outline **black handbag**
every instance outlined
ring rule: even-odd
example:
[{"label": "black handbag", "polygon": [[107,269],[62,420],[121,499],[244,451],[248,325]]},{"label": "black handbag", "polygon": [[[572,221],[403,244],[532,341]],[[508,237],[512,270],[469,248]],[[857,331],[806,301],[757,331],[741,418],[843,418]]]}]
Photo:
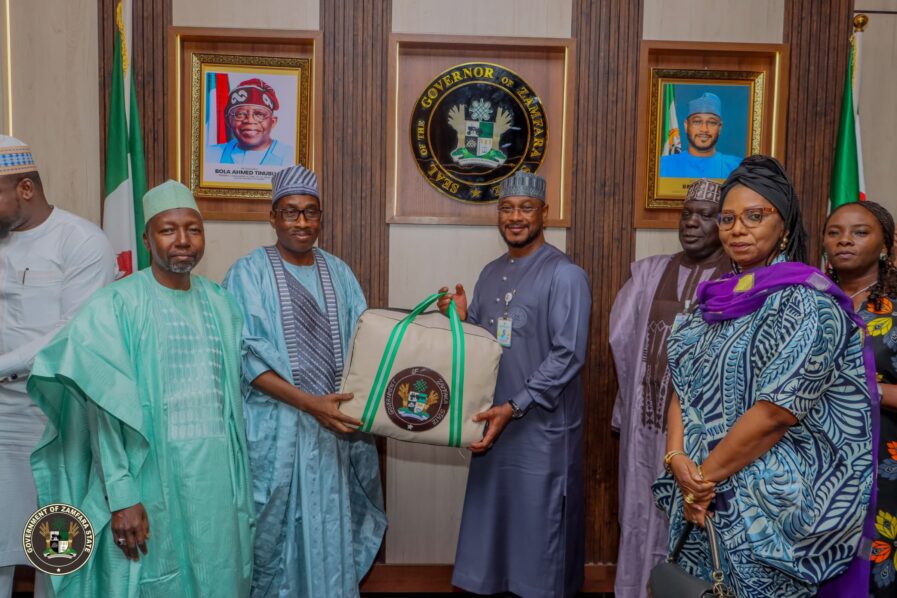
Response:
[{"label": "black handbag", "polygon": [[717,535],[712,521],[709,516],[704,519],[712,557],[712,581],[708,581],[685,572],[677,563],[681,551],[694,526],[691,522],[687,523],[683,531],[665,562],[656,565],[650,572],[648,584],[648,595],[652,598],[735,598],[735,593],[725,582],[720,559]]}]

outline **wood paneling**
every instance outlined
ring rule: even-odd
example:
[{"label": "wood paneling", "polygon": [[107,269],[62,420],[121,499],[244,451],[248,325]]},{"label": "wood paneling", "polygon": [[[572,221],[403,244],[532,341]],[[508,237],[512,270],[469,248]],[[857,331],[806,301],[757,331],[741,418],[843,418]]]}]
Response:
[{"label": "wood paneling", "polygon": [[388,291],[388,227],[385,222],[387,177],[386,154],[387,56],[392,8],[390,0],[372,2],[364,0],[321,0],[320,17],[324,40],[323,141],[321,167],[321,188],[326,219],[319,242],[322,247],[346,261],[357,276],[371,307],[386,306]]},{"label": "wood paneling", "polygon": [[[386,307],[388,299],[389,230],[385,221],[387,194],[386,141],[387,69],[388,39],[391,27],[392,0],[320,0],[320,21],[324,39],[323,48],[324,79],[322,104],[323,136],[318,171],[326,219],[319,238],[319,246],[343,259],[356,275],[370,307]],[[382,481],[386,479],[386,438],[377,441]],[[382,561],[384,552],[382,546],[377,560]]]},{"label": "wood paneling", "polygon": [[586,404],[585,430],[586,560],[591,563],[616,562],[618,538],[617,503],[618,438],[610,432],[612,407],[617,388],[608,339],[608,315],[617,291],[628,277],[628,269],[634,253],[633,202],[635,175],[638,61],[642,22],[642,0],[575,0],[573,8],[573,36],[577,41],[578,68],[573,174],[572,225],[569,232],[567,249],[573,260],[585,269],[592,282],[593,298],[589,353],[583,373]]},{"label": "wood paneling", "polygon": [[849,50],[849,38],[852,32],[853,0],[832,0],[828,3],[814,0],[788,0],[785,7],[784,40],[790,44],[791,61],[786,143],[784,164],[794,183],[800,201],[804,222],[810,241],[810,263],[819,263],[822,227],[827,211],[829,190],[843,89]]},{"label": "wood paneling", "polygon": [[[166,41],[166,33],[172,21],[172,0],[132,0],[132,30],[129,51],[131,55],[145,154],[147,187],[150,188],[168,179],[168,90],[167,77],[168,51]],[[101,181],[105,180],[105,158],[109,108],[109,93],[111,82],[117,0],[99,0],[99,62]],[[104,197],[106,191],[102,186]]]}]

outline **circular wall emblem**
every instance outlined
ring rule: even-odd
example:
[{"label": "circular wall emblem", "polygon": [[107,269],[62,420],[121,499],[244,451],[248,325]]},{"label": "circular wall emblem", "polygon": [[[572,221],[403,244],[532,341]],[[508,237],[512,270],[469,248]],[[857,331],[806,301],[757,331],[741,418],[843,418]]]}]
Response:
[{"label": "circular wall emblem", "polygon": [[430,184],[440,192],[458,200],[481,203],[498,200],[499,183],[519,169],[534,173],[542,163],[547,142],[547,124],[543,103],[529,85],[515,73],[500,65],[476,62],[458,65],[445,71],[433,79],[417,100],[411,117],[410,140],[418,168]]},{"label": "circular wall emblem", "polygon": [[420,432],[432,429],[442,422],[448,410],[450,399],[449,388],[442,376],[429,368],[415,367],[400,371],[391,379],[387,387],[385,397],[385,405],[388,416],[399,427],[414,432]]},{"label": "circular wall emblem", "polygon": [[92,553],[94,545],[94,529],[91,523],[81,511],[70,505],[60,503],[49,505],[38,510],[29,518],[23,533],[23,547],[28,558],[35,568],[50,575],[64,575],[78,570],[87,562]]}]

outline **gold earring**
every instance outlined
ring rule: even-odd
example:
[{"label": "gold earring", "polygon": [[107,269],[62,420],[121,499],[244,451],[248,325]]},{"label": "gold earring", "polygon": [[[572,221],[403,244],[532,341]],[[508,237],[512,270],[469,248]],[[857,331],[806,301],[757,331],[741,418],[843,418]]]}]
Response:
[{"label": "gold earring", "polygon": [[788,236],[789,235],[785,234],[782,239],[779,246],[780,251],[785,251],[788,241]]}]

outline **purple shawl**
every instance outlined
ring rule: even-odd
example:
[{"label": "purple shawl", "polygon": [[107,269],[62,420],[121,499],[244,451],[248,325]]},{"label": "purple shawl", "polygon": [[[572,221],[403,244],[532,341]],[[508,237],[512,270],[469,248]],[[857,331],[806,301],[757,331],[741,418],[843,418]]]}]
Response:
[{"label": "purple shawl", "polygon": [[[851,298],[818,269],[799,262],[781,262],[741,274],[727,274],[717,280],[702,283],[697,289],[697,299],[703,319],[709,324],[738,318],[752,313],[759,309],[770,295],[793,285],[800,285],[829,294],[862,332],[864,341],[863,353],[867,383],[871,399],[871,413],[873,466],[877,474],[879,431],[879,401],[874,357],[864,321],[856,314]],[[868,598],[871,563],[868,553],[874,536],[876,489],[874,481],[868,512],[864,522],[862,537],[856,556],[844,573],[821,584],[817,598]]]}]

